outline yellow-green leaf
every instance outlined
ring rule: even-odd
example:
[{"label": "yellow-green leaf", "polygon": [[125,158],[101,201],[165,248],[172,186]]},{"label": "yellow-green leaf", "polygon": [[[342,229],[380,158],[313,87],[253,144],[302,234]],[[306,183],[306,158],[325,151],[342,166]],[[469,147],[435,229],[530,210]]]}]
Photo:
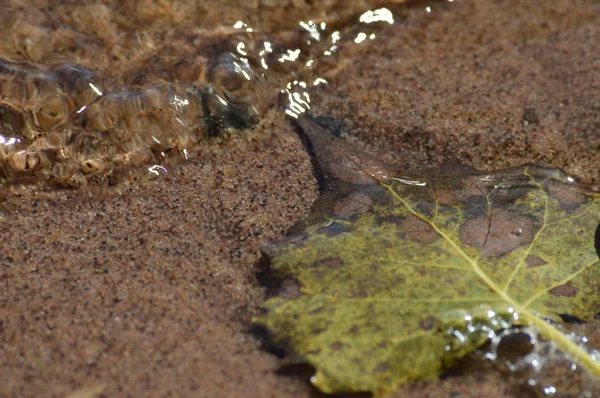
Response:
[{"label": "yellow-green leaf", "polygon": [[593,374],[600,375],[600,365],[589,353],[555,326],[565,314],[584,321],[591,319],[600,308],[600,265],[597,251],[600,217],[600,195],[577,184],[560,171],[528,165],[494,174],[443,172],[419,176],[400,172],[351,147],[306,119],[299,122],[311,142],[320,168],[325,193],[309,219],[295,227],[283,241],[263,247],[273,272],[282,283],[278,295],[265,303],[265,314],[255,321],[267,328],[275,341],[285,345],[317,369],[312,382],[325,393],[367,391],[384,394],[410,381],[437,376],[454,362],[487,341],[490,331],[517,325],[529,325]]}]

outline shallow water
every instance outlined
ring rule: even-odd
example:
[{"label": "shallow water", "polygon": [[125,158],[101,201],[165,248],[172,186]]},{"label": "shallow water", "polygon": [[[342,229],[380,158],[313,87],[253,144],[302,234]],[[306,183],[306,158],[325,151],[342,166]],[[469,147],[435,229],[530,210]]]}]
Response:
[{"label": "shallow water", "polygon": [[[313,383],[328,392],[374,390],[377,395],[392,388],[407,374],[416,379],[437,371],[490,340],[481,356],[519,379],[526,387],[545,396],[596,396],[600,354],[586,335],[569,330],[562,322],[582,323],[596,316],[596,291],[600,222],[598,195],[561,170],[529,165],[488,174],[454,170],[439,170],[417,173],[398,169],[359,150],[304,117],[297,124],[310,141],[322,178],[323,191],[311,215],[293,227],[285,238],[262,249],[276,279],[280,278],[282,287],[266,305],[267,314],[256,321],[269,330],[275,342],[287,346],[318,370]],[[419,356],[425,346],[431,351]]]},{"label": "shallow water", "polygon": [[[99,17],[85,28],[72,22],[86,14],[94,15],[86,6],[65,12],[63,21],[56,17],[57,10],[52,18],[29,10],[37,18],[19,20],[18,24],[4,24],[13,40],[2,44],[2,57],[0,122],[2,133],[0,156],[4,162],[0,174],[3,183],[22,182],[47,182],[63,186],[77,186],[136,178],[136,173],[155,173],[167,158],[187,159],[210,136],[236,131],[259,120],[267,109],[280,105],[292,117],[313,105],[310,88],[321,90],[336,73],[344,48],[377,45],[379,26],[367,29],[359,20],[365,9],[355,11],[356,16],[334,18],[322,28],[320,23],[310,24],[308,19],[300,26],[261,33],[250,21],[229,24],[225,29],[188,33],[174,32],[159,25],[135,35],[113,16],[107,28]],[[431,14],[427,7],[437,7],[437,2],[430,5],[418,4],[423,15]],[[113,11],[100,7],[95,12],[100,14]],[[124,55],[127,44],[131,49],[131,55]],[[125,45],[116,43],[122,38]]]},{"label": "shallow water", "polygon": [[[37,27],[49,34],[73,30],[69,24],[54,20],[52,30],[18,22],[3,33],[15,40],[13,47],[0,48],[0,180],[6,183],[21,181],[44,181],[61,186],[80,186],[90,182],[116,181],[121,178],[133,178],[141,166],[157,167],[169,154],[188,159],[208,136],[223,135],[227,130],[244,128],[256,123],[270,107],[281,106],[283,112],[294,118],[310,108],[310,88],[327,84],[326,76],[336,67],[338,50],[344,46],[372,41],[376,38],[377,25],[394,23],[393,14],[386,8],[368,10],[345,21],[299,21],[297,28],[284,32],[262,33],[242,20],[214,32],[204,32],[188,37],[166,30],[161,31],[165,37],[158,38],[152,29],[134,32],[136,48],[131,49],[133,58],[119,64],[118,58],[96,61],[97,55],[89,52],[88,42],[96,40],[94,52],[110,51],[114,41],[126,41],[128,32],[114,27],[107,8],[99,5],[76,8],[67,15],[96,14],[97,31],[71,32],[74,43],[65,49],[34,35]],[[151,50],[158,47],[166,50],[155,53]],[[22,42],[19,35],[32,36]],[[169,39],[178,40],[169,47]],[[191,53],[178,56],[177,51]]]}]

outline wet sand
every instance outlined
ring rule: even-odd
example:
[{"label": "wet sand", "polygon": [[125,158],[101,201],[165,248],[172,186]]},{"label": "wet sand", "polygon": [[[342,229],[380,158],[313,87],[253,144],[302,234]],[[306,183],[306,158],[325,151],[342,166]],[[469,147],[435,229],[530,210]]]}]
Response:
[{"label": "wet sand", "polygon": [[[309,155],[290,124],[279,111],[271,110],[256,127],[207,141],[191,151],[192,160],[168,166],[168,175],[103,187],[75,190],[32,186],[1,188],[0,221],[0,397],[67,396],[117,396],[300,397],[319,396],[300,375],[278,375],[279,359],[260,348],[260,343],[249,333],[251,321],[268,292],[256,282],[260,243],[280,236],[293,224],[307,215],[318,193]],[[330,116],[352,142],[405,168],[432,168],[453,160],[484,171],[531,162],[561,167],[587,182],[599,182],[600,150],[600,5],[596,1],[559,1],[553,2],[528,1],[432,3],[433,12],[426,15],[422,1],[401,11],[396,24],[383,29],[374,42],[344,48],[344,65],[331,74],[329,86],[314,94],[316,114]],[[460,370],[439,381],[424,382],[398,391],[397,397],[527,397],[511,376],[470,357]],[[598,340],[596,323],[579,327],[593,340]]]}]

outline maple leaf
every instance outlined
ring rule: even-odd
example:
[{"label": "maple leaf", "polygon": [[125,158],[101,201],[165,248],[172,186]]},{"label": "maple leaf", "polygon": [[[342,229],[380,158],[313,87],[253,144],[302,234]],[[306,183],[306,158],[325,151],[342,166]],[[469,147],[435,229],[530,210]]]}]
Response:
[{"label": "maple leaf", "polygon": [[565,314],[585,321],[593,318],[600,304],[600,267],[594,239],[600,222],[600,195],[579,185],[560,170],[526,166],[492,174],[469,173],[416,175],[398,171],[357,150],[309,120],[304,118],[298,122],[310,141],[320,172],[324,192],[311,217],[295,226],[283,241],[262,247],[273,273],[281,281],[279,293],[265,303],[265,314],[255,321],[267,328],[274,340],[284,345],[317,369],[311,382],[325,393],[369,391],[382,395],[410,381],[434,377],[485,342],[493,331],[519,325],[530,325],[574,361],[596,375],[600,375],[600,365],[585,347],[580,346],[556,326]]}]

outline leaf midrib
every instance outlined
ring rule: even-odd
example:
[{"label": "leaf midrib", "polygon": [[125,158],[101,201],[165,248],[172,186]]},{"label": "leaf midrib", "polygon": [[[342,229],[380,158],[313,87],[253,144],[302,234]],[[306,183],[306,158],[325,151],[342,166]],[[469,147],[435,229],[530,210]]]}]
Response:
[{"label": "leaf midrib", "polygon": [[[562,351],[570,355],[590,372],[596,376],[600,376],[600,363],[594,360],[585,349],[573,341],[558,329],[551,324],[545,321],[531,311],[525,306],[518,303],[493,281],[487,275],[479,266],[476,261],[469,256],[442,230],[437,225],[420,213],[414,210],[412,206],[393,189],[391,185],[382,182],[381,185],[385,187],[392,196],[402,203],[411,214],[426,222],[470,265],[474,273],[495,293],[514,309],[525,321],[534,326],[547,338],[555,342]],[[588,266],[594,265],[592,263],[579,270],[576,274],[583,271]]]}]

